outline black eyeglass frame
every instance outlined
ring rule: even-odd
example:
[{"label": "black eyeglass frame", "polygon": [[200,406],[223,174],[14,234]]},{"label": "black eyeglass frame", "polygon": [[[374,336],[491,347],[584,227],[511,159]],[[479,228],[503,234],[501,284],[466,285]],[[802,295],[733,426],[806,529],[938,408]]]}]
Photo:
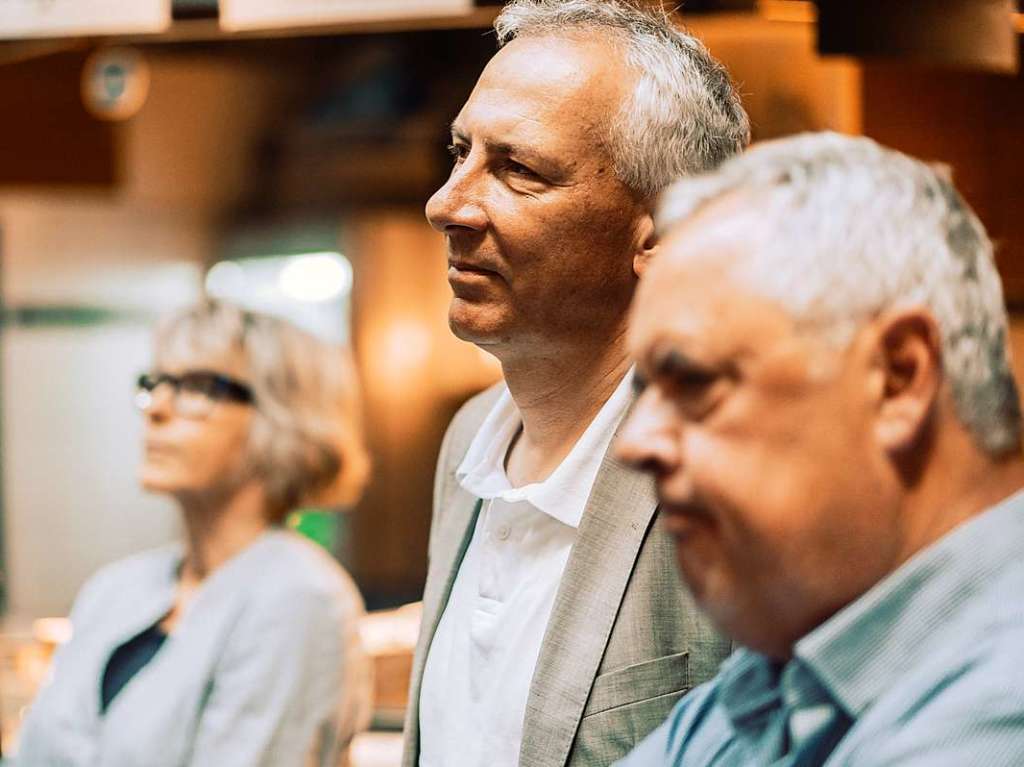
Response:
[{"label": "black eyeglass frame", "polygon": [[176,394],[183,389],[203,395],[214,402],[229,401],[245,404],[254,404],[255,398],[252,389],[248,384],[226,375],[209,370],[191,370],[177,375],[165,372],[147,372],[139,375],[136,384],[138,391],[151,393],[159,386],[164,383],[170,384]]}]

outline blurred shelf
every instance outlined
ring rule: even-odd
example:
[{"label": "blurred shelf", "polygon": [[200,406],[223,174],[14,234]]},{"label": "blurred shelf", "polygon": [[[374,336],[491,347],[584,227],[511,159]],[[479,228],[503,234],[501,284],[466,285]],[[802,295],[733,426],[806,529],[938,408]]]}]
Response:
[{"label": "blurred shelf", "polygon": [[467,13],[417,18],[404,18],[304,26],[233,32],[223,30],[216,19],[179,20],[174,22],[169,30],[156,36],[151,35],[125,36],[117,38],[118,42],[128,43],[167,42],[224,41],[239,39],[256,39],[366,34],[445,29],[488,28],[497,15],[498,8],[476,8]]},{"label": "blurred shelf", "polygon": [[175,19],[184,18],[216,18],[218,14],[219,0],[172,0],[172,12]]},{"label": "blurred shelf", "polygon": [[93,37],[40,38],[20,40],[0,40],[0,66],[69,50],[86,49],[100,45],[136,45],[294,38],[458,29],[488,29],[499,12],[499,7],[478,7],[464,13],[424,17],[353,21],[349,22],[232,32],[224,31],[216,18],[198,17],[176,18],[166,31],[156,34],[130,34]]},{"label": "blurred shelf", "polygon": [[[222,30],[217,19],[208,14],[196,13],[179,13],[176,5],[176,19],[168,30],[158,34],[137,34],[84,38],[44,39],[0,41],[0,65],[46,55],[57,51],[90,47],[101,43],[112,44],[177,43],[349,35],[449,29],[488,29],[499,12],[499,7],[476,7],[463,14],[350,22],[231,32]],[[817,6],[810,0],[760,0],[756,15],[767,21],[807,24],[814,24],[817,18]],[[1013,25],[1018,33],[1024,34],[1024,13],[1012,13]],[[198,9],[206,7],[203,0],[192,4]]]},{"label": "blurred shelf", "polygon": [[489,28],[498,12],[499,8],[475,8],[464,14],[349,22],[234,32],[223,31],[216,19],[194,19],[176,20],[168,30],[158,35],[127,35],[113,38],[109,41],[130,44],[190,42],[225,41],[240,39],[258,39],[392,33],[412,31],[455,29]]},{"label": "blurred shelf", "polygon": [[758,4],[758,12],[765,20],[774,21],[805,23],[814,23],[817,19],[817,6],[809,0],[761,0]]},{"label": "blurred shelf", "polygon": [[[765,19],[771,21],[806,23],[815,23],[817,19],[817,7],[812,0],[759,0],[757,13]],[[1020,34],[1024,34],[1024,12],[1011,13],[1015,30]]]}]

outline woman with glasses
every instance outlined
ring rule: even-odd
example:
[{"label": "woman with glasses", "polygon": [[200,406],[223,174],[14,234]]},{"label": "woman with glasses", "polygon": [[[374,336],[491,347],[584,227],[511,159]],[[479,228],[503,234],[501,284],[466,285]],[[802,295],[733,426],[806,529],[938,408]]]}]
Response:
[{"label": "woman with glasses", "polygon": [[135,401],[145,417],[145,450],[140,479],[145,489],[170,496],[182,510],[183,542],[106,566],[82,588],[72,612],[73,638],[56,654],[50,682],[41,690],[23,726],[18,763],[22,767],[74,766],[119,767],[279,767],[342,764],[350,737],[367,722],[371,681],[356,638],[363,603],[352,581],[324,550],[281,527],[287,512],[303,505],[344,506],[355,502],[369,467],[359,436],[357,383],[347,355],[280,320],[210,300],[162,323],[156,335],[155,370],[140,377]]}]

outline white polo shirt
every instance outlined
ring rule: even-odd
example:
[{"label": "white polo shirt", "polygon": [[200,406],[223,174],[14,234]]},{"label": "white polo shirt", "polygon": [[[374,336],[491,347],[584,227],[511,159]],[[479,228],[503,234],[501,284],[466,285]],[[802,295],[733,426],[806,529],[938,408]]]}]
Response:
[{"label": "white polo shirt", "polygon": [[513,489],[503,468],[510,443],[521,427],[521,416],[506,388],[479,429],[455,475],[463,488],[484,501],[477,523],[426,659],[419,704],[420,732],[420,767],[516,767],[529,689],[552,607],[590,492],[615,431],[631,400],[632,370],[624,378],[561,464],[543,481]]}]

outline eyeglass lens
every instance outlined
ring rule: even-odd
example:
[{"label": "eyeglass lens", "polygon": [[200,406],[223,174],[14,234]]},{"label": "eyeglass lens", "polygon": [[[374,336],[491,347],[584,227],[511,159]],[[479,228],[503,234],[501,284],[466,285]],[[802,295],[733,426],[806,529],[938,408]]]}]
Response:
[{"label": "eyeglass lens", "polygon": [[174,407],[182,416],[202,416],[208,414],[216,402],[225,400],[246,403],[252,402],[252,391],[246,384],[226,376],[208,371],[191,371],[178,375],[161,372],[141,374],[138,379],[135,402],[139,409],[146,410],[151,407],[155,390],[164,383],[172,387]]}]

